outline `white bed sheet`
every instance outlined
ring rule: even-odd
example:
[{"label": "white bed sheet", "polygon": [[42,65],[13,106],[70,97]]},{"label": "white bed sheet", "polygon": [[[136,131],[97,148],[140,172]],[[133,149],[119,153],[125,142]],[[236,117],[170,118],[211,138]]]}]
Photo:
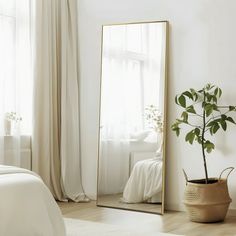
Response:
[{"label": "white bed sheet", "polygon": [[63,219],[59,208],[49,190],[38,176],[33,172],[20,168],[0,165],[0,235],[3,236],[65,236],[65,228]]},{"label": "white bed sheet", "polygon": [[124,189],[122,201],[129,203],[152,202],[160,202],[160,197],[155,197],[161,195],[162,187],[162,165],[163,163],[162,158],[155,158],[151,159],[143,160],[137,162],[134,167]]}]

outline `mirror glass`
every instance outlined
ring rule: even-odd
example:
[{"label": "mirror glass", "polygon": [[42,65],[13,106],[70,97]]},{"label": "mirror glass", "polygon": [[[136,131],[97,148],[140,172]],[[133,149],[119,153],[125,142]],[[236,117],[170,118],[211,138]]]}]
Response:
[{"label": "mirror glass", "polygon": [[100,121],[97,199],[97,205],[115,208],[163,214],[164,210],[164,168],[165,115],[166,61],[167,22],[149,22],[147,23],[135,23],[103,26],[101,89]]}]

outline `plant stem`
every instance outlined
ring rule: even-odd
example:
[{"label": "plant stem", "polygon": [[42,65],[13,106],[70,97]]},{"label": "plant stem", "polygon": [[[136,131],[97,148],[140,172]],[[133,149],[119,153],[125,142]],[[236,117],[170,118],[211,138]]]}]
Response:
[{"label": "plant stem", "polygon": [[[204,166],[206,181],[205,179],[206,183],[207,185],[208,183],[208,175],[207,166],[205,153],[204,144],[205,137],[203,136],[205,135],[206,121],[205,107],[204,105],[203,111],[203,122],[202,137],[201,145],[202,147],[202,151]],[[205,94],[205,90],[204,93],[204,103],[205,105],[205,100],[206,98]]]},{"label": "plant stem", "polygon": [[188,125],[192,127],[202,129],[202,127],[201,126],[193,125],[189,123],[185,123]]}]

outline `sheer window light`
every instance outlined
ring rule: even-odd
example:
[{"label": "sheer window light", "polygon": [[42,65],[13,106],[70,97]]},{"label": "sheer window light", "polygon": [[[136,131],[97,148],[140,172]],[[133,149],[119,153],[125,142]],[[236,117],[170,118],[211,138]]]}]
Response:
[{"label": "sheer window light", "polygon": [[[0,122],[3,123],[7,112],[15,112],[23,119],[20,123],[20,134],[31,134],[32,130],[31,120],[32,112],[32,93],[33,85],[32,87],[31,64],[30,59],[31,55],[30,36],[30,22],[29,18],[30,10],[30,0],[0,0]],[[1,134],[5,132],[1,132]]]}]

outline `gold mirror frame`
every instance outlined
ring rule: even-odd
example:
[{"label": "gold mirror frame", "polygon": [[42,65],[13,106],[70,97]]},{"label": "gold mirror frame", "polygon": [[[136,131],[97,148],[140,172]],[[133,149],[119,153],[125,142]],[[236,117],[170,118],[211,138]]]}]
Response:
[{"label": "gold mirror frame", "polygon": [[[141,212],[155,214],[163,215],[164,214],[165,202],[165,188],[166,190],[165,184],[166,162],[166,149],[167,127],[167,84],[168,76],[167,78],[168,64],[168,55],[169,33],[169,22],[165,20],[161,21],[146,21],[136,22],[124,23],[106,24],[102,25],[101,40],[101,52],[100,75],[100,86],[99,109],[99,115],[98,138],[98,145],[97,174],[97,196],[96,204],[98,207],[102,207],[118,209],[125,210]],[[162,192],[161,197],[162,203],[161,208],[161,212],[156,212],[141,210],[127,209],[125,208],[108,206],[101,204],[99,204],[98,200],[99,178],[99,170],[100,148],[100,136],[101,114],[101,105],[102,83],[102,77],[103,71],[102,73],[103,57],[103,37],[104,27],[109,26],[113,26],[137,24],[142,24],[144,23],[165,23],[165,38],[163,47],[165,47],[164,50],[165,51],[164,55],[164,59],[165,63],[163,64],[164,78],[164,99],[163,122],[163,160],[162,183]]]}]

